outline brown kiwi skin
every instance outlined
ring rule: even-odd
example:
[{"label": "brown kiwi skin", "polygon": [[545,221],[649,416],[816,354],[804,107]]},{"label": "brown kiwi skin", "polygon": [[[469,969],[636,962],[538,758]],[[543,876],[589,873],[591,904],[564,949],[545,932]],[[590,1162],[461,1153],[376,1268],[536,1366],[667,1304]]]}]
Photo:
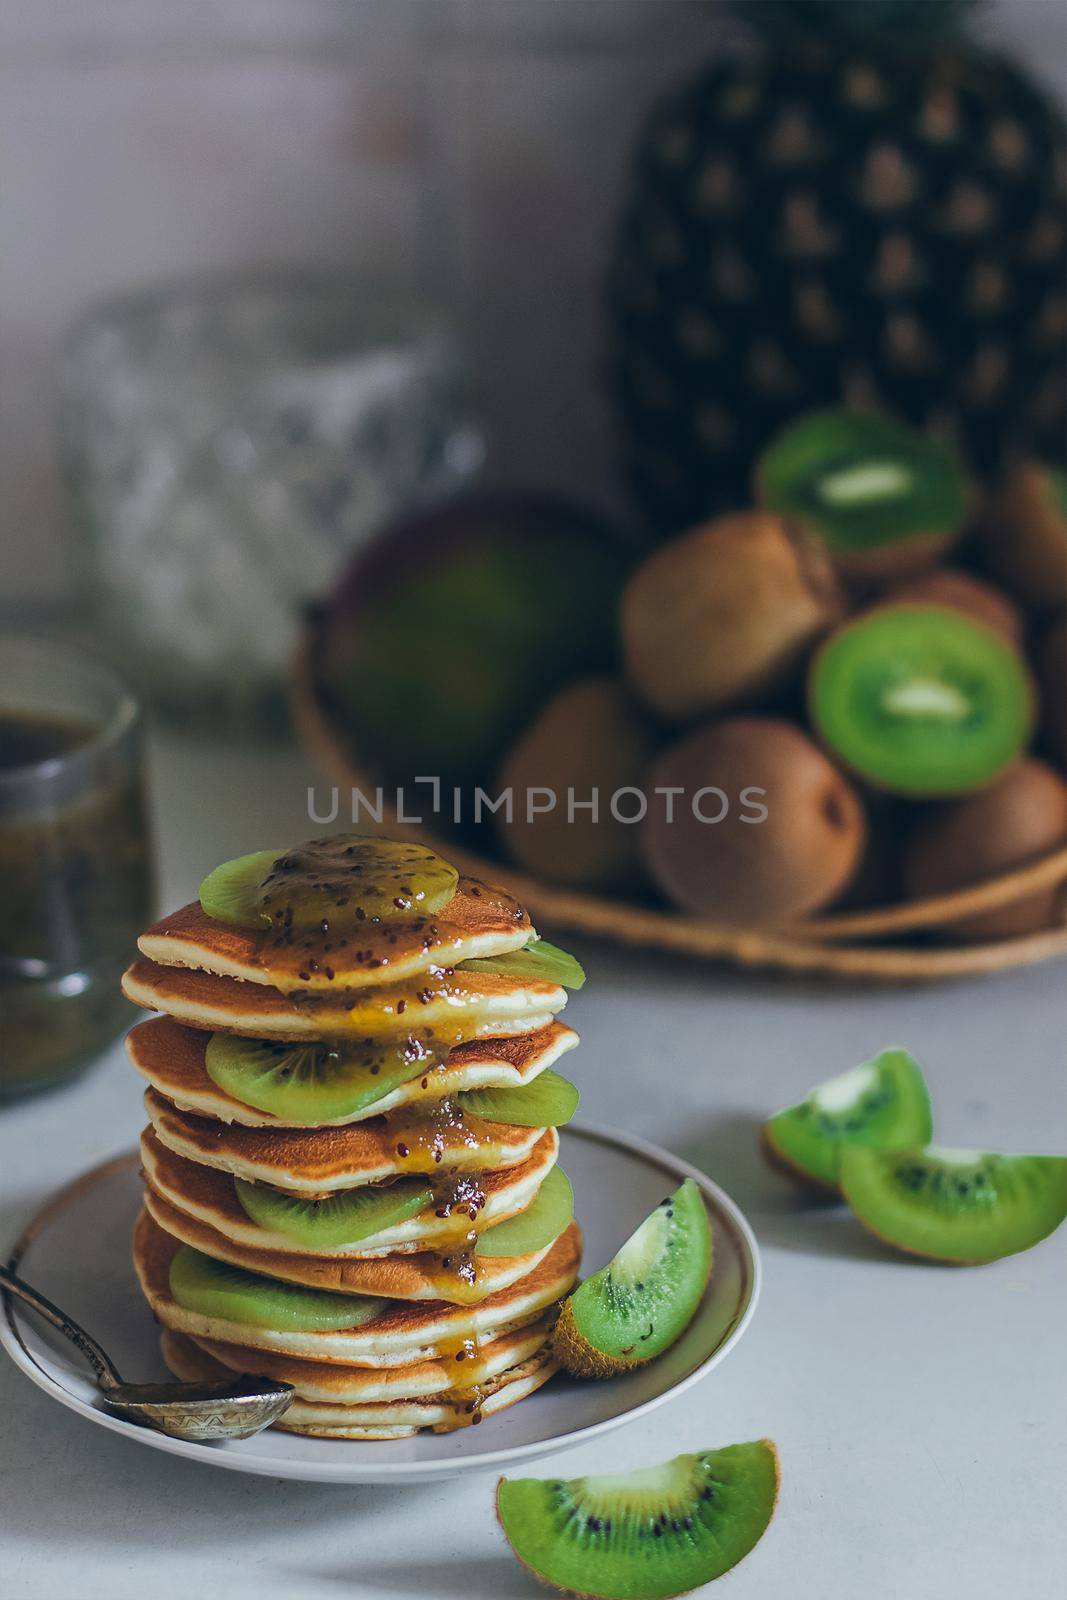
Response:
[{"label": "brown kiwi skin", "polygon": [[[923,898],[974,885],[1024,865],[1067,842],[1067,784],[1050,766],[1034,757],[1023,758],[994,785],[959,801],[932,807],[914,825],[904,853],[905,886],[909,898]],[[1063,886],[1054,885],[1014,903],[945,925],[944,936],[965,941],[984,941],[1019,937],[1048,927],[1064,918]]]},{"label": "brown kiwi skin", "polygon": [[633,575],[621,596],[621,637],[626,674],[636,693],[653,711],[668,721],[685,722],[740,704],[759,704],[797,678],[813,643],[843,615],[844,600],[825,549],[774,513],[753,510],[727,514],[694,528],[656,551]]},{"label": "brown kiwi skin", "polygon": [[[591,1344],[578,1330],[571,1309],[572,1293],[563,1302],[551,1336],[552,1351],[566,1371],[575,1376],[590,1379],[601,1379],[620,1375],[658,1359],[665,1351],[652,1356],[627,1360],[604,1353]],[[701,1295],[706,1288],[714,1266],[714,1246],[709,1253],[708,1269],[701,1287]]]},{"label": "brown kiwi skin", "polygon": [[1062,773],[1067,771],[1067,613],[1051,624],[1041,642],[1037,663],[1042,713],[1041,743],[1049,758],[1056,762]]},{"label": "brown kiwi skin", "polygon": [[882,598],[887,603],[927,603],[941,605],[957,611],[999,633],[1017,646],[1021,645],[1025,635],[1025,619],[1018,605],[1005,593],[972,573],[952,567],[937,567],[923,574],[906,580],[887,591]]},{"label": "brown kiwi skin", "polygon": [[[723,922],[747,925],[800,918],[836,900],[848,886],[858,868],[868,838],[864,808],[854,787],[803,731],[783,719],[767,716],[740,716],[713,723],[686,736],[657,759],[649,779],[650,805],[642,833],[651,877],[667,898],[687,911]],[[720,823],[702,823],[693,817],[690,797],[705,785],[719,787],[729,799],[729,812]],[[752,810],[741,802],[742,791],[749,788],[767,790],[750,803],[766,806],[769,815],[761,822],[740,820]],[[654,792],[658,786],[682,787],[687,793],[675,797],[674,822],[666,822],[666,806]],[[711,796],[703,806],[721,810],[721,802]]]},{"label": "brown kiwi skin", "polygon": [[[620,823],[610,814],[610,797],[621,787],[641,787],[656,746],[656,735],[645,713],[634,702],[622,682],[606,677],[580,679],[555,695],[513,746],[499,773],[497,789],[512,787],[515,797],[513,819],[509,824],[502,811],[495,816],[497,835],[509,856],[530,872],[562,883],[604,890],[630,890],[640,886],[644,877],[639,824]],[[558,793],[556,810],[525,819],[525,790],[532,786],[545,786]],[[571,786],[578,801],[588,799],[591,788],[600,790],[600,819],[594,823],[588,810],[576,810],[574,822],[567,822],[567,789]]]},{"label": "brown kiwi skin", "polygon": [[1067,593],[1067,523],[1059,511],[1048,471],[1038,463],[1030,460],[1015,467],[987,503],[981,520],[980,541],[984,568],[1031,611],[1046,612],[1063,607]]},{"label": "brown kiwi skin", "polygon": [[841,1199],[840,1190],[834,1185],[825,1183],[794,1163],[778,1148],[768,1127],[764,1125],[759,1132],[759,1147],[764,1160],[773,1171],[805,1189],[813,1197]]}]

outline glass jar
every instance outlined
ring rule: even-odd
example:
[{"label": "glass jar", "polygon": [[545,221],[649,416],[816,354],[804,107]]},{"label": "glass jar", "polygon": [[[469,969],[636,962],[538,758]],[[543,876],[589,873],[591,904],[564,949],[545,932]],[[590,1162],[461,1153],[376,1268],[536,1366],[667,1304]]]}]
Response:
[{"label": "glass jar", "polygon": [[62,370],[64,445],[78,513],[87,535],[88,577],[116,658],[157,706],[181,719],[241,732],[273,732],[285,726],[285,674],[306,605],[324,596],[359,544],[402,509],[465,487],[482,462],[482,437],[471,419],[465,369],[456,332],[445,314],[419,301],[370,293],[350,283],[192,283],[106,304],[87,313],[68,335]]},{"label": "glass jar", "polygon": [[24,635],[0,635],[0,1099],[51,1086],[77,1073],[134,1020],[134,1008],[121,997],[119,983],[138,936],[154,915],[154,891],[145,806],[141,708],[112,670],[63,643]]}]

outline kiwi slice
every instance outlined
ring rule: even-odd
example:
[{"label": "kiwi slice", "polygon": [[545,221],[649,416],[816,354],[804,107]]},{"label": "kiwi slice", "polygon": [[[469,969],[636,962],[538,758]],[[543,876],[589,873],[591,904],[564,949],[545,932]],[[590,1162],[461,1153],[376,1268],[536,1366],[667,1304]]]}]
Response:
[{"label": "kiwi slice", "polygon": [[215,1259],[183,1244],[174,1256],[170,1269],[170,1290],[176,1302],[185,1309],[210,1318],[279,1331],[305,1332],[342,1330],[361,1326],[377,1318],[389,1302],[380,1298],[323,1291],[286,1283]]},{"label": "kiwi slice", "polygon": [[499,1087],[462,1091],[456,1096],[464,1110],[485,1120],[521,1127],[557,1127],[567,1123],[573,1116],[579,1104],[579,1092],[573,1084],[551,1069],[544,1069],[531,1084],[516,1088]]},{"label": "kiwi slice", "polygon": [[314,1126],[348,1117],[367,1109],[413,1078],[426,1074],[436,1063],[436,1058],[416,1041],[407,1038],[385,1043],[370,1039],[331,1044],[257,1040],[217,1033],[212,1035],[205,1050],[205,1067],[212,1080],[233,1098],[292,1124]]},{"label": "kiwi slice", "polygon": [[903,604],[875,608],[842,628],[825,643],[813,661],[809,679],[809,706],[813,723],[830,751],[877,788],[902,795],[936,796],[966,793],[987,785],[1009,767],[1026,745],[1033,721],[1034,697],[1029,674],[1016,648],[993,631],[953,610],[931,605]]},{"label": "kiwi slice", "polygon": [[576,990],[585,984],[585,972],[575,957],[546,940],[534,939],[516,951],[492,957],[476,958],[460,964],[460,970],[473,969],[552,982]]},{"label": "kiwi slice", "polygon": [[505,1537],[517,1557],[535,1576],[565,1592],[611,1600],[662,1600],[694,1590],[728,1572],[756,1545],[771,1521],[779,1490],[778,1450],[770,1440],[762,1440],[679,1456],[656,1466],[624,1474],[581,1477],[574,1480],[500,1479],[497,1490],[497,1512]]},{"label": "kiwi slice", "polygon": [[605,1267],[590,1277],[564,1302],[553,1338],[554,1350],[566,1369],[580,1376],[604,1377],[625,1371],[662,1353],[682,1334],[695,1313],[710,1275],[712,1251],[711,1227],[701,1191],[689,1178],[672,1195],[664,1199]]},{"label": "kiwi slice", "polygon": [[325,921],[353,923],[387,919],[407,914],[435,914],[453,898],[458,884],[458,870],[424,845],[355,834],[341,834],[314,839],[287,851],[260,851],[222,864],[207,876],[200,886],[200,905],[205,914],[225,922],[252,929],[272,926],[281,931],[315,929]]},{"label": "kiwi slice", "polygon": [[433,1190],[428,1184],[405,1178],[382,1186],[370,1186],[344,1191],[321,1200],[306,1200],[265,1185],[235,1179],[235,1188],[241,1207],[253,1222],[270,1231],[280,1233],[309,1246],[330,1249],[351,1245],[413,1217],[433,1203]]},{"label": "kiwi slice", "polygon": [[783,1167],[809,1185],[837,1192],[841,1151],[846,1144],[889,1149],[925,1144],[933,1135],[929,1095],[919,1065],[908,1052],[893,1047],[814,1088],[804,1101],[779,1112],[762,1127],[764,1149],[774,1165]]},{"label": "kiwi slice", "polygon": [[489,1228],[479,1235],[474,1254],[480,1257],[505,1257],[522,1255],[544,1249],[558,1238],[568,1226],[573,1216],[573,1191],[569,1180],[561,1169],[557,1166],[550,1169],[530,1206],[524,1211]]},{"label": "kiwi slice", "polygon": [[845,411],[811,413],[786,429],[770,446],[756,467],[762,502],[819,538],[838,565],[855,572],[900,573],[928,564],[962,529],[968,510],[968,482],[960,461],[948,446],[886,418]]},{"label": "kiwi slice", "polygon": [[892,1152],[852,1146],[842,1150],[840,1172],[843,1195],[860,1222],[884,1241],[908,1253],[955,1264],[981,1264],[1030,1248],[1055,1230],[1067,1216],[1067,1157],[1010,1155],[929,1146]]}]

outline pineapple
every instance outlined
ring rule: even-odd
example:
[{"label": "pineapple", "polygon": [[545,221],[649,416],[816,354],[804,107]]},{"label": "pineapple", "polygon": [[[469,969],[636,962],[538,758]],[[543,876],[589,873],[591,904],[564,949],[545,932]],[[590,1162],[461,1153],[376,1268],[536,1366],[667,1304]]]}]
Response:
[{"label": "pineapple", "polygon": [[964,37],[961,24],[972,0],[759,0],[740,11],[762,33],[757,48],[711,65],[654,109],[641,137],[608,277],[608,369],[627,473],[646,516],[664,534],[750,498],[752,459],[773,433],[806,407],[838,403],[882,410],[954,438],[982,475],[1019,449],[1056,461],[1065,447],[1063,121],[1022,70]]}]

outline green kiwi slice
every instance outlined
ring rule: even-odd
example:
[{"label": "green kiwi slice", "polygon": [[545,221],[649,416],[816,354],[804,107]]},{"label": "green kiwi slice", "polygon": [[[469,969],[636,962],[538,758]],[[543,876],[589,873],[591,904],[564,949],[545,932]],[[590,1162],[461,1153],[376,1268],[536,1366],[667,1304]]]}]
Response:
[{"label": "green kiwi slice", "polygon": [[889,1152],[849,1146],[841,1154],[841,1183],[844,1196],[860,1222],[884,1241],[908,1253],[955,1264],[982,1264],[1030,1248],[1055,1230],[1067,1216],[1067,1157],[1011,1155],[930,1146]]},{"label": "green kiwi slice", "polygon": [[547,1174],[530,1206],[524,1211],[486,1230],[478,1236],[474,1254],[479,1257],[499,1257],[518,1256],[544,1249],[558,1238],[568,1226],[573,1216],[573,1191],[569,1180],[559,1166],[554,1166]]},{"label": "green kiwi slice", "polygon": [[268,1231],[280,1233],[308,1246],[331,1249],[349,1246],[417,1215],[432,1203],[433,1191],[429,1184],[403,1178],[385,1185],[347,1190],[320,1200],[303,1199],[265,1185],[235,1179],[235,1188],[240,1205],[251,1220]]},{"label": "green kiwi slice", "polygon": [[758,488],[765,505],[801,524],[847,565],[895,566],[908,559],[905,547],[947,542],[962,528],[968,509],[968,483],[962,465],[950,447],[889,419],[848,411],[810,413],[786,429],[770,446],[757,465]]},{"label": "green kiwi slice", "polygon": [[963,794],[989,784],[1017,758],[1027,743],[1033,721],[1034,697],[1029,674],[1017,650],[1000,635],[960,613],[934,605],[900,603],[878,607],[838,630],[817,653],[809,675],[809,709],[816,729],[833,754],[877,788],[902,795],[931,796]]},{"label": "green kiwi slice", "polygon": [[519,977],[527,977],[555,983],[576,990],[585,984],[585,972],[575,957],[546,940],[535,939],[516,951],[492,957],[476,958],[461,964],[461,970],[472,969],[499,973]]},{"label": "green kiwi slice", "polygon": [[841,1151],[847,1144],[889,1149],[926,1144],[933,1134],[929,1094],[919,1065],[907,1051],[893,1047],[812,1089],[805,1100],[776,1114],[762,1126],[763,1147],[774,1165],[783,1167],[806,1184],[837,1192]]},{"label": "green kiwi slice", "polygon": [[170,1290],[176,1302],[183,1308],[207,1317],[271,1330],[299,1332],[334,1331],[359,1327],[377,1318],[389,1302],[379,1298],[323,1291],[286,1283],[209,1257],[185,1244],[176,1252],[170,1267]]},{"label": "green kiwi slice", "polygon": [[503,1087],[461,1091],[456,1097],[465,1111],[488,1121],[523,1127],[557,1127],[565,1124],[572,1118],[579,1104],[579,1091],[571,1082],[551,1069],[545,1069],[528,1085],[513,1088]]},{"label": "green kiwi slice", "polygon": [[314,1126],[365,1112],[396,1089],[434,1068],[438,1058],[415,1040],[407,1038],[388,1043],[370,1039],[332,1044],[256,1040],[216,1033],[211,1036],[204,1055],[207,1073],[220,1088],[242,1103],[274,1115],[289,1124]]},{"label": "green kiwi slice", "polygon": [[520,1562],[546,1583],[571,1594],[614,1600],[663,1600],[700,1588],[735,1567],[759,1541],[773,1517],[779,1486],[778,1450],[770,1440],[761,1440],[678,1456],[669,1461],[629,1473],[584,1477],[573,1480],[499,1479],[496,1510],[506,1539]]},{"label": "green kiwi slice", "polygon": [[458,870],[426,845],[349,833],[317,838],[285,851],[261,851],[223,863],[206,877],[200,887],[200,904],[206,916],[250,929],[273,927],[280,931],[316,929],[324,922],[351,924],[412,914],[435,914],[453,898],[458,884]]},{"label": "green kiwi slice", "polygon": [[579,1376],[608,1377],[656,1357],[677,1340],[691,1321],[703,1294],[711,1271],[712,1237],[707,1210],[698,1186],[689,1178],[673,1194],[662,1201],[604,1268],[590,1277],[565,1301],[554,1334],[554,1349],[565,1368]]}]

